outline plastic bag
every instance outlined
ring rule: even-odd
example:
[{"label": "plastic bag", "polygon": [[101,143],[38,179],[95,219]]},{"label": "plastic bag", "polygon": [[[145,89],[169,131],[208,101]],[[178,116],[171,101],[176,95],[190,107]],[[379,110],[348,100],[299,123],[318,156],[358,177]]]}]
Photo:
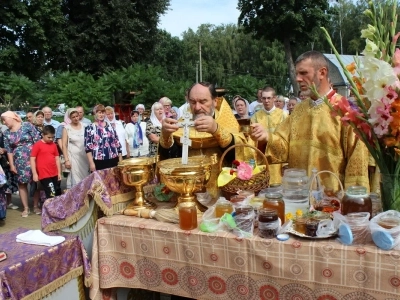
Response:
[{"label": "plastic bag", "polygon": [[195,194],[197,198],[198,201],[203,205],[207,207],[208,207],[208,206],[212,200],[212,199],[211,195],[207,192],[203,193],[197,193]]},{"label": "plastic bag", "polygon": [[377,215],[371,219],[369,226],[371,233],[373,242],[377,245],[376,246],[384,250],[388,250],[393,249],[400,250],[400,212],[393,210],[388,211],[384,212]]},{"label": "plastic bag", "polygon": [[234,229],[233,232],[236,235],[240,237],[244,237],[243,232],[245,232],[247,237],[248,236],[252,236],[254,231],[255,212],[254,211],[253,207],[249,205],[244,205],[235,208],[235,212],[234,217],[235,222],[240,231]]},{"label": "plastic bag", "polygon": [[202,217],[202,220],[200,224],[199,229],[204,232],[215,232],[219,230],[224,230],[224,227],[222,223],[221,225],[220,218],[215,218],[215,211],[217,204],[224,203],[231,203],[224,198],[225,197],[220,197],[215,204],[208,208],[204,213]]},{"label": "plastic bag", "polygon": [[371,234],[369,226],[369,222],[370,214],[365,212],[359,213],[352,213],[347,215],[343,215],[338,212],[332,212],[333,218],[334,228],[338,229],[339,233],[338,241],[346,245],[360,245],[365,244],[371,241]]}]

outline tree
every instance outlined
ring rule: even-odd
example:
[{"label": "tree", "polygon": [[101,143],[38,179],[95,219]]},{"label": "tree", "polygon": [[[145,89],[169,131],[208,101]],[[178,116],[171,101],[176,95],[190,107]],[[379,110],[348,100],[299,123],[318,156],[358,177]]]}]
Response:
[{"label": "tree", "polygon": [[296,95],[298,88],[296,81],[292,52],[292,44],[304,44],[312,39],[312,32],[315,27],[326,26],[328,19],[326,12],[328,9],[328,0],[304,0],[300,1],[288,0],[259,0],[255,1],[249,0],[238,0],[238,7],[241,12],[238,22],[244,27],[246,32],[254,34],[258,38],[264,38],[267,40],[277,40],[283,43],[286,61],[289,71],[290,79]]},{"label": "tree", "polygon": [[99,76],[106,71],[115,70],[122,67],[128,67],[133,64],[142,61],[153,50],[159,17],[169,7],[169,0],[155,0],[151,1],[127,0],[101,1],[103,0],[83,1],[65,0],[63,5],[64,13],[68,20],[67,32],[70,45],[67,53],[59,53],[59,63],[69,64],[69,70],[89,72],[94,75]]},{"label": "tree", "polygon": [[66,24],[64,16],[61,11],[60,0],[23,0],[19,1],[5,0],[2,4],[0,11],[0,70],[7,72],[13,72],[23,74],[33,80],[37,79],[52,66],[53,55],[61,51],[56,49],[63,48],[68,44],[64,30]]}]

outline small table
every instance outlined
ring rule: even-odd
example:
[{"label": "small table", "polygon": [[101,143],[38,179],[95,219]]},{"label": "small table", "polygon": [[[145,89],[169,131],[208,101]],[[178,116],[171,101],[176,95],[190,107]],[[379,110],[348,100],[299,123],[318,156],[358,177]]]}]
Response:
[{"label": "small table", "polygon": [[115,299],[116,288],[121,287],[140,288],[199,299],[312,299],[348,300],[353,299],[399,299],[400,291],[400,251],[382,251],[372,244],[356,246],[345,246],[333,239],[307,239],[291,236],[289,240],[282,242],[275,239],[262,239],[256,236],[248,239],[241,239],[228,232],[205,233],[197,230],[181,231],[178,225],[120,215],[109,218],[101,218],[97,222],[94,238],[92,263],[93,269],[93,282],[90,292],[91,299]]},{"label": "small table", "polygon": [[[0,299],[42,299],[47,295],[61,287],[73,279],[81,277],[84,273],[85,286],[89,286],[91,282],[91,266],[85,250],[81,241],[78,236],[63,235],[66,239],[63,243],[50,247],[20,243],[16,241],[16,236],[21,233],[28,231],[30,229],[19,228],[10,232],[4,234],[0,234],[1,249],[7,253],[8,258],[0,263]],[[80,293],[80,298],[85,299],[82,287]]]}]

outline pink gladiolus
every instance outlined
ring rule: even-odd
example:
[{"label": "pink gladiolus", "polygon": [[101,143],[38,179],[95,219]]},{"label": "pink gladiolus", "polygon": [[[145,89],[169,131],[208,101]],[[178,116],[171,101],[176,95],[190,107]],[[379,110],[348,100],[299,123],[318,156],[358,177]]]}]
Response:
[{"label": "pink gladiolus", "polygon": [[242,180],[249,180],[252,176],[252,171],[253,173],[252,167],[248,164],[244,162],[241,162],[239,166],[237,168],[237,177]]},{"label": "pink gladiolus", "polygon": [[398,48],[397,47],[393,56],[392,60],[394,67],[399,67],[400,65],[400,49]]}]

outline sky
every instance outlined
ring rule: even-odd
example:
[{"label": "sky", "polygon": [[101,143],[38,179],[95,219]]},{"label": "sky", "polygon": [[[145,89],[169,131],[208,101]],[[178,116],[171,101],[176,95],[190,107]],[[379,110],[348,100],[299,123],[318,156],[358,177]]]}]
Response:
[{"label": "sky", "polygon": [[238,1],[236,0],[170,0],[170,6],[165,15],[161,15],[159,27],[157,28],[164,29],[173,36],[177,36],[181,38],[181,34],[189,28],[196,32],[198,27],[202,24],[207,24],[207,23],[215,25],[228,24],[232,23],[237,24],[238,19],[240,12],[236,9]]}]

